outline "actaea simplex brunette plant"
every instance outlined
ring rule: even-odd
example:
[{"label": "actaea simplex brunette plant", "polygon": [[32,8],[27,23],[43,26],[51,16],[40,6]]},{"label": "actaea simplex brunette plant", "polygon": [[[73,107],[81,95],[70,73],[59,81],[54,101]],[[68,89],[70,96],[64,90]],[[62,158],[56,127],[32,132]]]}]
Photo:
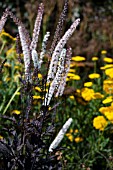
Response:
[{"label": "actaea simplex brunette plant", "polygon": [[[18,30],[17,41],[17,53],[19,57],[23,52],[23,61],[25,70],[20,79],[20,95],[21,115],[12,115],[8,116],[5,112],[5,115],[1,114],[0,120],[2,125],[2,131],[4,131],[4,138],[0,142],[0,168],[4,170],[50,170],[55,169],[57,170],[62,169],[62,161],[58,160],[55,154],[56,151],[60,151],[62,148],[58,146],[67,130],[72,122],[72,118],[69,118],[63,126],[54,140],[53,141],[53,137],[55,132],[55,118],[54,120],[55,112],[53,115],[54,109],[60,104],[55,102],[51,110],[49,109],[50,105],[50,102],[54,102],[54,96],[62,96],[66,83],[66,79],[70,66],[70,62],[72,51],[70,47],[66,49],[65,46],[68,40],[74,32],[80,21],[80,19],[75,20],[75,21],[70,27],[65,34],[61,38],[62,29],[66,15],[68,2],[69,1],[65,0],[64,8],[60,16],[53,40],[50,50],[49,49],[47,53],[46,45],[50,35],[49,31],[45,34],[40,52],[41,53],[37,52],[37,44],[40,31],[43,14],[44,10],[44,6],[42,3],[39,5],[38,12],[34,26],[33,34],[31,39],[27,30],[22,22],[8,9],[6,9],[1,18],[0,23],[0,33],[4,27],[8,17],[14,21],[17,26]],[[33,104],[33,91],[36,86],[40,87],[42,91],[42,106],[39,112],[34,111]],[[50,58],[48,62],[47,69],[47,74],[43,76],[43,79],[41,80],[37,77],[38,73],[41,73],[44,58],[46,54],[49,54]],[[3,61],[0,71],[2,72],[3,66],[5,61]],[[45,90],[48,86],[48,91]],[[49,84],[49,86],[45,85]]]}]

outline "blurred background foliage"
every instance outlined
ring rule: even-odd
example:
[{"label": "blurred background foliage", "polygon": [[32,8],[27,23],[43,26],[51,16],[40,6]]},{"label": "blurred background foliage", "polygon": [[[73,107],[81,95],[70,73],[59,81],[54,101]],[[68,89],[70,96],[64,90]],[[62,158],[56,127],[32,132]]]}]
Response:
[{"label": "blurred background foliage", "polygon": [[[65,23],[65,31],[76,18],[80,17],[82,22],[81,23],[79,28],[78,29],[71,38],[68,43],[73,49],[73,55],[81,55],[85,56],[89,61],[91,57],[95,55],[100,55],[102,49],[103,50],[107,50],[110,57],[113,51],[113,22],[112,18],[113,12],[113,1],[111,0],[105,0],[101,1],[93,0],[69,0],[69,4],[66,22]],[[17,0],[13,1],[9,0],[7,0],[3,2],[1,0],[0,4],[0,8],[2,9],[6,9],[4,8],[9,7],[26,25],[31,34],[32,32],[35,18],[36,18],[38,7],[40,2],[43,2],[45,7],[41,32],[40,36],[40,40],[41,42],[42,38],[46,31],[50,31],[51,35],[51,39],[50,42],[51,42],[58,20],[58,19],[63,8],[64,2],[65,1],[57,0],[47,0],[49,1],[43,0]],[[7,23],[5,27],[7,33],[8,31],[11,35],[15,36],[17,32],[17,28],[15,26],[13,22],[7,22]],[[0,11],[0,17],[2,14],[3,10]]]}]

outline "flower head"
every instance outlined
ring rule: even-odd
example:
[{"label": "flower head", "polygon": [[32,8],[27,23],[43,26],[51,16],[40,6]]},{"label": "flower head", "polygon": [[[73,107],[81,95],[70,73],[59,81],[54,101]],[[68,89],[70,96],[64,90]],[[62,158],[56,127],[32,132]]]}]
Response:
[{"label": "flower head", "polygon": [[73,62],[74,61],[78,61],[76,62],[80,61],[84,61],[85,59],[85,57],[79,56],[74,56],[76,57],[72,57]]},{"label": "flower head", "polygon": [[113,59],[108,57],[105,57],[103,60],[108,63],[112,63],[113,61]]},{"label": "flower head", "polygon": [[98,59],[98,57],[92,57],[92,61],[97,61]]},{"label": "flower head", "polygon": [[93,74],[89,74],[89,78],[92,79],[99,78],[100,76],[100,74],[96,73],[91,73]]},{"label": "flower head", "polygon": [[107,120],[103,117],[105,116],[98,116],[94,118],[93,121],[93,125],[96,129],[103,130],[104,130],[108,123]]},{"label": "flower head", "polygon": [[91,82],[85,82],[84,85],[86,87],[90,87],[94,84]]},{"label": "flower head", "polygon": [[93,99],[94,91],[93,89],[85,88],[84,87],[81,91],[81,94],[84,100],[89,101]]},{"label": "flower head", "polygon": [[111,78],[113,78],[113,68],[109,68],[105,70],[105,74]]}]

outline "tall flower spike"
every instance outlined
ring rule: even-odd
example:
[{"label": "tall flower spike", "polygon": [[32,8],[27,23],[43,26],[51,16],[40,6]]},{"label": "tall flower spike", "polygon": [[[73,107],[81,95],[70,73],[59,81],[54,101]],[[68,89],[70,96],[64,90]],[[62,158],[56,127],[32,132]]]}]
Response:
[{"label": "tall flower spike", "polygon": [[68,4],[67,0],[65,0],[65,2],[63,10],[60,16],[56,30],[54,36],[52,44],[50,50],[50,56],[51,56],[54,50],[57,43],[60,39],[60,38],[62,31],[63,24],[65,20],[66,16],[66,15]]},{"label": "tall flower spike", "polygon": [[30,36],[28,31],[25,27],[24,25],[19,18],[14,15],[11,11],[8,11],[8,16],[9,14],[10,18],[12,18],[14,22],[18,27],[21,26],[23,30],[24,34],[25,38],[26,36],[26,41],[29,47],[31,42]]},{"label": "tall flower spike", "polygon": [[1,16],[0,25],[0,34],[7,20],[8,14],[8,9],[6,9],[5,12],[4,11],[2,18]]},{"label": "tall flower spike", "polygon": [[49,83],[52,78],[53,80],[56,72],[58,60],[58,58],[60,54],[66,43],[70,37],[73,33],[80,22],[80,19],[79,18],[75,20],[75,21],[67,31],[58,43],[53,53],[50,65],[48,75],[47,80]]},{"label": "tall flower spike", "polygon": [[57,91],[57,92],[55,96],[58,97],[58,96],[62,96],[62,94],[63,94],[66,83],[67,74],[68,74],[70,67],[70,62],[72,53],[72,49],[70,48],[68,49],[67,50],[67,54],[65,59],[64,72],[63,76],[62,77],[62,81],[61,79],[60,84]]},{"label": "tall flower spike", "polygon": [[56,89],[57,89],[60,83],[62,75],[64,68],[64,60],[66,52],[66,49],[63,49],[60,56],[59,61],[58,69],[55,77],[51,84],[49,89],[45,96],[44,105],[49,105],[50,102],[52,97],[55,90]]},{"label": "tall flower spike", "polygon": [[24,30],[22,26],[18,26],[18,28],[20,39],[22,46],[22,48],[24,56],[25,71],[25,78],[27,82],[31,80],[30,73],[30,51],[28,45],[28,43],[26,41],[26,37],[24,33]]},{"label": "tall flower spike", "polygon": [[42,44],[42,47],[39,60],[39,70],[41,67],[42,62],[43,64],[43,58],[46,52],[46,47],[48,39],[50,35],[50,32],[47,32],[44,37]]},{"label": "tall flower spike", "polygon": [[60,130],[58,134],[54,140],[51,144],[49,148],[49,152],[53,152],[54,149],[59,145],[63,138],[66,132],[70,126],[73,120],[72,118],[69,118],[63,126],[61,130]]},{"label": "tall flower spike", "polygon": [[35,23],[33,33],[32,41],[30,47],[31,50],[35,49],[36,50],[38,40],[40,29],[42,18],[43,13],[44,9],[44,6],[42,2],[39,7],[38,12]]},{"label": "tall flower spike", "polygon": [[39,64],[37,51],[34,49],[32,51],[32,58],[34,66],[34,68],[38,68]]}]

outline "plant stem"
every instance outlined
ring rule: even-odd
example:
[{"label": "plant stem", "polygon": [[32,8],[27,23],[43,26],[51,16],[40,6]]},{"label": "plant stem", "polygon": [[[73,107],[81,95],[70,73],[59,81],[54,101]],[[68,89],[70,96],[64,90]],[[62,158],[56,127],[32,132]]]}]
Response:
[{"label": "plant stem", "polygon": [[5,108],[3,112],[3,116],[5,114],[11,103],[17,93],[20,89],[22,87],[18,87],[17,89],[12,96]]}]

